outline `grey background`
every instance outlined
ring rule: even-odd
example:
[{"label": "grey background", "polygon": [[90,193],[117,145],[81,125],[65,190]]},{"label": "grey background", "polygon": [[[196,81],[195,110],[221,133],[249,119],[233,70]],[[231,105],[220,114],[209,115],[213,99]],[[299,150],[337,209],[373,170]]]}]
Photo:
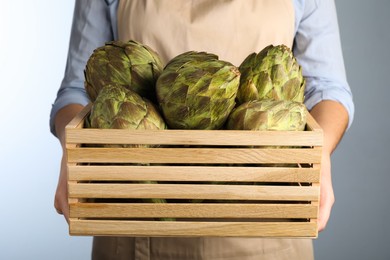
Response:
[{"label": "grey background", "polygon": [[389,154],[390,138],[388,132],[390,128],[389,107],[390,86],[389,82],[390,70],[390,15],[390,0],[375,0],[371,1],[359,0],[340,0],[336,2],[347,76],[353,92],[356,111],[354,123],[343,139],[333,156],[333,183],[335,191],[336,199],[331,218],[327,228],[315,242],[316,259],[323,260],[327,259],[384,260],[390,259],[389,241],[390,228],[389,224],[390,208],[389,197],[390,168],[389,164],[390,158]]},{"label": "grey background", "polygon": [[[91,241],[90,237],[70,237],[63,217],[57,215],[53,207],[53,198],[57,183],[61,151],[58,141],[49,133],[48,123],[50,108],[63,75],[67,52],[74,1],[27,0],[15,1],[0,0],[0,80],[0,259],[80,260],[90,258]],[[388,80],[390,73],[390,28],[390,0],[336,0],[344,56],[347,74],[354,96],[356,111],[354,123],[343,139],[333,157],[333,179],[336,201],[328,227],[315,242],[316,260],[368,260],[389,260],[390,256],[388,243],[390,207],[388,186],[390,182],[389,171],[389,153],[390,139],[387,133],[390,128],[387,99],[390,95]]]}]

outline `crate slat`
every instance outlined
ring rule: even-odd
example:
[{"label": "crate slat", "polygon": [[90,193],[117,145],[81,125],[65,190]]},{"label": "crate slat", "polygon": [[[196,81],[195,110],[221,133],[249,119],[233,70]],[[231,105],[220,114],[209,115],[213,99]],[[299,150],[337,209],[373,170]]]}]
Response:
[{"label": "crate slat", "polygon": [[245,204],[223,203],[169,203],[165,204],[155,203],[74,203],[70,205],[71,211],[70,217],[75,218],[166,218],[231,218],[235,219],[240,218],[274,218],[278,219],[297,218],[315,218],[317,215],[317,206],[309,204]]},{"label": "crate slat", "polygon": [[76,166],[69,166],[69,180],[82,181],[101,181],[105,180],[116,181],[136,181],[143,180],[166,181],[209,181],[242,182],[299,182],[303,183],[308,182],[319,182],[319,169],[307,168],[267,167],[229,167],[219,166],[215,167],[205,166],[119,166],[113,165],[107,166],[103,165],[95,166],[86,166],[78,165]]},{"label": "crate slat", "polygon": [[68,148],[68,161],[75,163],[83,163],[87,162],[92,163],[181,163],[185,162],[189,164],[206,163],[221,163],[228,164],[237,163],[242,164],[265,163],[320,163],[321,159],[321,148],[316,147],[312,149],[297,149],[299,148],[289,149],[284,148],[276,149],[246,149],[224,148],[219,149],[205,148]]},{"label": "crate slat", "polygon": [[[85,118],[89,115],[91,108],[92,104],[89,104],[83,108],[66,126],[65,128],[66,132],[66,137],[67,141],[66,142],[70,144],[72,142],[68,142],[68,131],[77,130],[83,127],[84,122]],[[78,144],[80,144],[80,142],[75,143]]]},{"label": "crate slat", "polygon": [[319,141],[322,143],[318,144],[322,146],[323,136],[323,131],[319,124],[316,121],[308,111],[306,120],[307,122],[307,127],[310,133],[311,132],[315,132],[321,135],[318,138],[317,136],[318,140]]},{"label": "crate slat", "polygon": [[229,237],[233,236],[256,237],[315,237],[317,233],[316,229],[317,227],[315,223],[307,222],[270,222],[266,223],[258,222],[181,222],[159,221],[129,221],[97,220],[82,220],[74,219],[70,224],[72,230],[74,235],[126,235],[130,233],[134,236],[181,236],[185,237],[192,236],[210,236],[208,237],[221,236]]},{"label": "crate slat", "polygon": [[311,131],[250,131],[228,130],[144,130],[106,129],[77,129],[75,126],[82,123],[90,110],[91,103],[76,117],[75,117],[67,127],[67,143],[98,144],[144,144],[177,145],[227,145],[227,139],[230,146],[268,146],[272,145],[277,146],[322,146],[322,130],[311,115],[307,112],[307,128]]},{"label": "crate slat", "polygon": [[318,200],[319,191],[319,187],[303,186],[280,186],[232,185],[215,185],[175,184],[94,184],[80,183],[76,184],[70,183],[68,188],[70,198],[155,198],[178,199],[194,199],[235,200],[261,200],[302,201],[314,201]]},{"label": "crate slat", "polygon": [[306,146],[313,145],[318,146],[322,145],[320,137],[322,133],[315,131],[249,131],[227,130],[223,131],[219,130],[144,130],[106,129],[68,129],[68,143],[103,144],[127,144],[170,145],[205,145],[226,146],[229,139],[229,145],[234,146]]}]

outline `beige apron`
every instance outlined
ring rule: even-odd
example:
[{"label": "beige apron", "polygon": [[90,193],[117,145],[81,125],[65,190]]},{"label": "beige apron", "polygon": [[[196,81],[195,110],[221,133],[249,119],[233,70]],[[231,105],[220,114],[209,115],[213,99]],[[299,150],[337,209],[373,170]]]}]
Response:
[{"label": "beige apron", "polygon": [[[149,46],[159,53],[165,63],[175,56],[187,51],[205,51],[216,54],[222,59],[231,62],[238,66],[251,52],[258,52],[269,44],[284,44],[291,47],[293,42],[294,26],[294,8],[291,0],[121,0],[118,7],[118,29],[119,39],[126,41],[132,39],[143,43]],[[97,260],[119,259],[156,260],[202,260],[221,259],[238,260],[309,260],[314,259],[313,254],[312,242],[308,239],[272,239],[250,238],[212,238],[206,237],[194,238],[102,237],[94,237],[92,259]]]},{"label": "beige apron", "polygon": [[269,44],[284,44],[290,47],[293,43],[294,31],[294,8],[291,0],[141,0],[121,0],[118,9],[118,34],[120,40],[136,40],[149,46],[155,50],[161,55],[164,63],[180,53],[192,50],[197,51],[206,51],[216,54],[222,59],[238,65],[252,52],[259,51]]}]

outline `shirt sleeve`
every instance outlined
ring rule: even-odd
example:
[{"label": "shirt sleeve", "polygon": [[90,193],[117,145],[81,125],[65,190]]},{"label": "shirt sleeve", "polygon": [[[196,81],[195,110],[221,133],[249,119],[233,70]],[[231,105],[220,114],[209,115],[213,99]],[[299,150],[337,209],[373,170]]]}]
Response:
[{"label": "shirt sleeve", "polygon": [[323,100],[332,100],[341,103],[346,109],[349,115],[348,129],[353,121],[354,111],[354,107],[352,95],[350,87],[347,81],[343,58],[336,11],[334,0],[309,0],[300,2],[301,11],[296,12],[297,19],[295,39],[293,48],[294,54],[302,67],[303,76],[306,78],[305,103],[309,111],[318,103]]},{"label": "shirt sleeve", "polygon": [[75,3],[70,40],[66,65],[64,76],[59,89],[50,113],[50,131],[55,135],[54,119],[58,111],[65,106],[71,104],[78,104],[85,105],[90,101],[84,88],[84,69],[87,61],[94,50],[108,41],[113,40],[116,34],[116,19],[112,22],[113,17],[115,13],[117,5],[117,1],[109,0],[77,0]]}]

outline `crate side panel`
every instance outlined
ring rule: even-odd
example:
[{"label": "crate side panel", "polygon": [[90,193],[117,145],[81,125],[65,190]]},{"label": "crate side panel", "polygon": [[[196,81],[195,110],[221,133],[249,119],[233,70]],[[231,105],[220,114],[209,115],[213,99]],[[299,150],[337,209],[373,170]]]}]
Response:
[{"label": "crate side panel", "polygon": [[[318,132],[316,133],[320,134],[319,139],[320,140],[322,141],[323,138],[323,131],[321,127],[320,126],[309,112],[307,112],[307,125],[306,127],[308,131]],[[318,145],[322,145],[322,142],[321,143]]]},{"label": "crate side panel", "polygon": [[[68,130],[77,129],[83,128],[85,119],[89,115],[92,104],[88,104],[67,124],[65,128],[67,133]],[[68,134],[66,134],[66,140],[69,140],[67,141],[71,140],[71,137],[68,139]],[[79,143],[81,142],[77,142],[75,143]],[[75,142],[70,142],[73,143]]]}]

